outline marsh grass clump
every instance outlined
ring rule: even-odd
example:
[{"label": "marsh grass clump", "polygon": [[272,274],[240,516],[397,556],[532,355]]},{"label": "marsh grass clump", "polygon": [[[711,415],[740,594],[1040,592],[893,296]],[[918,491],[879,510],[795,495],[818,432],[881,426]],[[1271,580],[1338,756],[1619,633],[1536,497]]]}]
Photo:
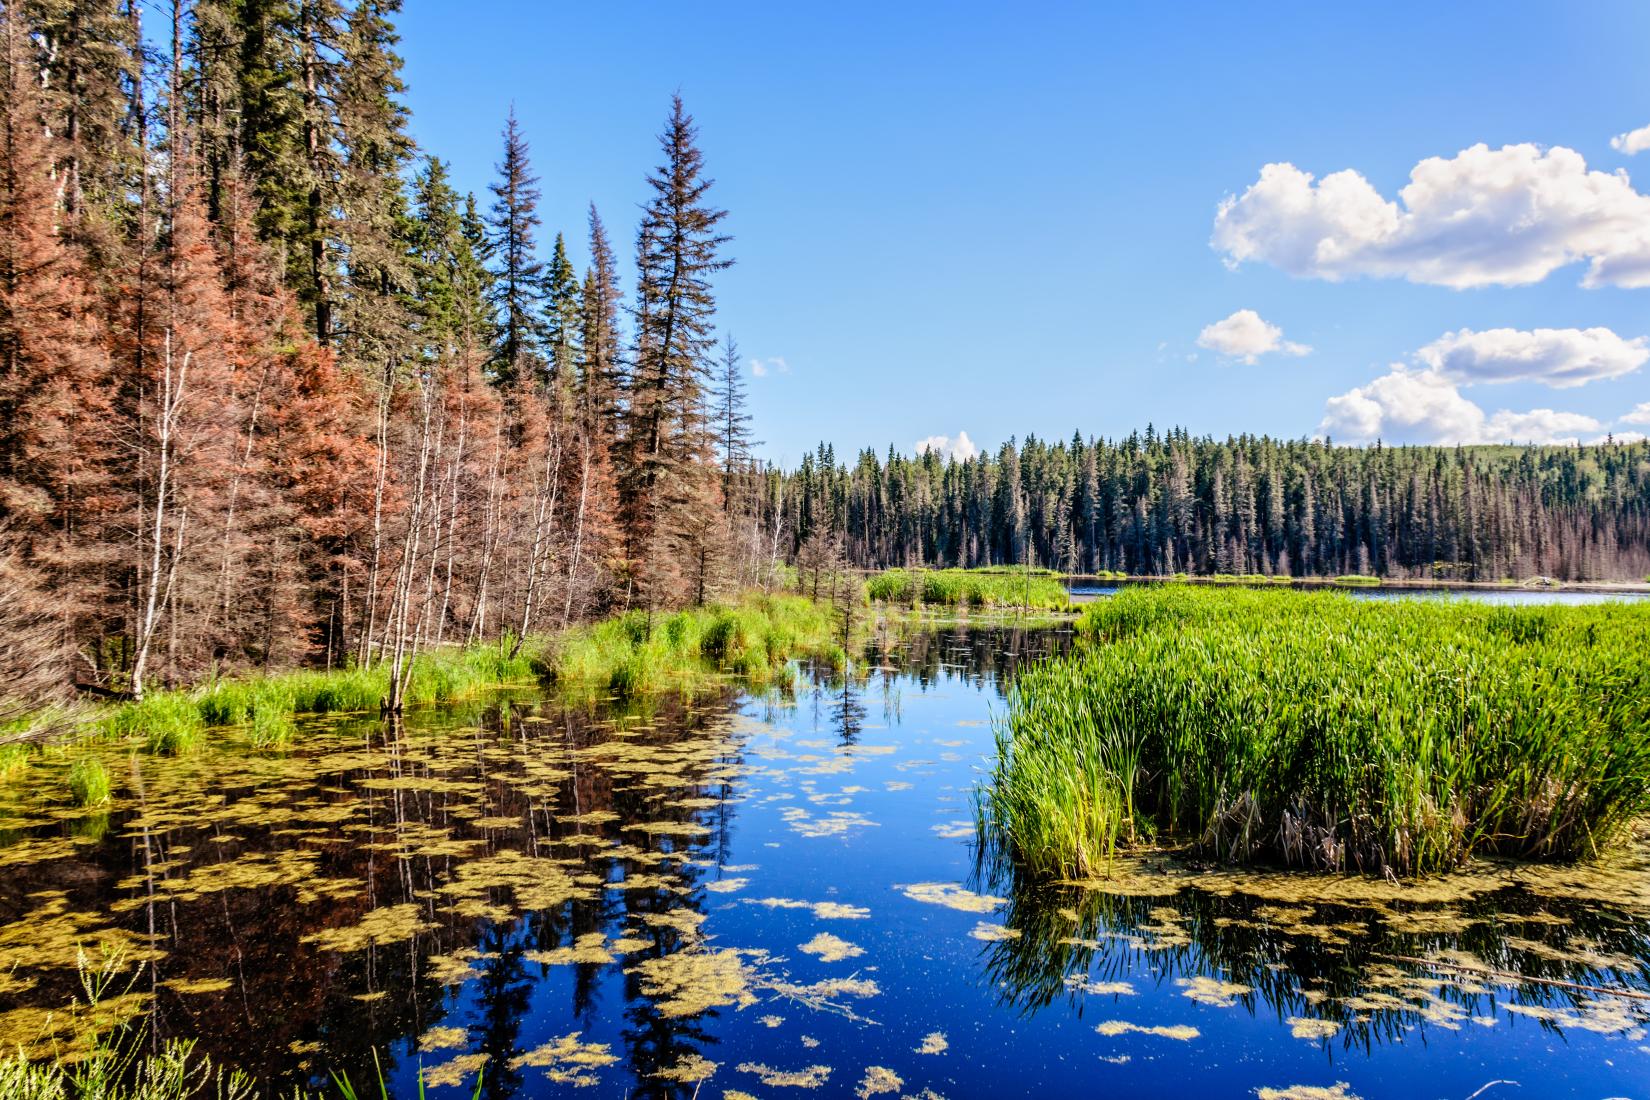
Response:
[{"label": "marsh grass clump", "polygon": [[689,690],[726,673],[760,686],[771,682],[783,672],[790,658],[800,656],[828,658],[841,647],[833,638],[833,617],[826,607],[799,596],[752,593],[735,605],[697,608],[666,614],[636,611],[567,633],[557,644],[551,664],[556,681],[569,689],[599,689],[626,696],[670,689]]},{"label": "marsh grass clump", "polygon": [[106,732],[116,737],[142,739],[152,753],[163,755],[182,755],[192,751],[204,731],[205,723],[195,699],[186,692],[156,692],[139,701],[120,705],[105,721]]},{"label": "marsh grass clump", "polygon": [[1059,574],[1047,570],[999,567],[986,569],[889,569],[870,579],[867,586],[868,596],[875,601],[906,606],[926,604],[968,608],[1019,608],[1029,610],[1056,610],[1068,607],[1069,595]]},{"label": "marsh grass clump", "polygon": [[1351,587],[1378,587],[1382,584],[1381,577],[1363,574],[1348,574],[1335,577],[1333,583],[1340,586]]},{"label": "marsh grass clump", "polygon": [[0,745],[0,782],[4,782],[19,776],[27,768],[32,756],[32,750],[25,744],[11,744],[9,745]]},{"label": "marsh grass clump", "polygon": [[94,756],[84,756],[74,761],[68,772],[67,781],[72,799],[77,806],[88,807],[100,806],[108,802],[112,793],[112,781],[107,769],[100,759]]},{"label": "marsh grass clump", "polygon": [[1021,673],[998,727],[995,770],[978,803],[983,836],[1034,872],[1073,876],[1099,872],[1117,849],[1163,836],[1230,863],[1268,860],[1317,869],[1420,873],[1450,869],[1474,854],[1556,859],[1590,858],[1609,846],[1650,803],[1650,605],[1508,608],[1457,601],[1361,601],[1335,593],[1169,587],[1123,593],[1086,610],[1075,650]]}]

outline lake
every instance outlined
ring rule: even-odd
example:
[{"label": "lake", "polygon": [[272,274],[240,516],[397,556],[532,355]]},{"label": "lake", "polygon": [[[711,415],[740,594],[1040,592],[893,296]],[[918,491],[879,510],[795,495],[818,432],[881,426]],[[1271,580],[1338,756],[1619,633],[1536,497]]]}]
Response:
[{"label": "lake", "polygon": [[260,1077],[266,1092],[323,1086],[332,1071],[370,1082],[376,1053],[395,1096],[414,1096],[420,1067],[437,1094],[469,1097],[480,1070],[484,1096],[1231,1096],[1275,1100],[1650,1096],[1650,849],[1643,843],[1598,869],[1480,864],[1456,876],[1416,883],[1219,869],[1162,860],[1122,860],[1105,881],[1054,886],[1027,883],[976,854],[971,795],[993,748],[991,718],[1018,663],[1068,645],[1069,633],[953,627],[877,639],[847,679],[805,668],[790,691],[618,707],[566,705],[535,691],[506,690],[455,708],[413,713],[398,731],[359,716],[310,721],[284,756],[212,744],[186,759],[109,756],[120,792],[107,815],[16,792],[0,798],[0,1045],[37,1044],[71,1028],[77,948],[152,963],[104,1004],[113,1013],[151,1012],[158,1034],[200,1036],[201,1048]]}]

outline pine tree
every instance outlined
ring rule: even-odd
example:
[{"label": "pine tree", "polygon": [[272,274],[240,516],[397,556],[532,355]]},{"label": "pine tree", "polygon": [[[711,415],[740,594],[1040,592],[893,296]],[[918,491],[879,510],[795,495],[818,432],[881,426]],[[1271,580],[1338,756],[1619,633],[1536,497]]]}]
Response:
[{"label": "pine tree", "polygon": [[81,250],[68,244],[59,230],[53,171],[59,155],[46,138],[48,106],[39,95],[23,27],[14,11],[0,12],[0,45],[4,50],[0,105],[0,524],[5,524],[16,563],[52,592],[60,639],[80,643],[107,606],[101,573],[114,554],[118,506],[107,479],[118,453],[112,432],[114,378],[105,345],[106,317]]},{"label": "pine tree", "polygon": [[557,233],[551,259],[545,268],[544,293],[544,328],[549,377],[553,382],[570,384],[574,382],[579,354],[578,344],[581,326],[581,287],[567,254],[563,235]]},{"label": "pine tree", "polygon": [[696,143],[696,128],[677,95],[660,142],[666,159],[647,181],[654,194],[644,209],[639,241],[634,368],[631,374],[626,432],[626,464],[620,488],[629,558],[640,565],[644,601],[657,603],[685,597],[700,599],[713,588],[711,530],[704,517],[716,510],[713,440],[704,401],[716,305],[710,277],[732,264],[720,254],[730,239],[717,228],[727,214],[706,202],[711,180],[703,176],[703,157]]},{"label": "pine tree", "polygon": [[541,225],[536,209],[540,196],[537,177],[532,174],[528,144],[520,129],[512,107],[503,132],[504,156],[496,168],[499,178],[490,188],[495,197],[487,222],[490,231],[488,242],[494,280],[491,300],[501,328],[493,355],[493,374],[506,387],[522,374],[527,363],[537,361],[544,337],[542,318],[544,264],[536,258],[535,230]]},{"label": "pine tree", "polygon": [[721,456],[725,503],[730,507],[732,483],[736,475],[748,468],[754,442],[738,348],[733,336],[729,333],[725,338],[721,358],[712,391],[717,446]]}]

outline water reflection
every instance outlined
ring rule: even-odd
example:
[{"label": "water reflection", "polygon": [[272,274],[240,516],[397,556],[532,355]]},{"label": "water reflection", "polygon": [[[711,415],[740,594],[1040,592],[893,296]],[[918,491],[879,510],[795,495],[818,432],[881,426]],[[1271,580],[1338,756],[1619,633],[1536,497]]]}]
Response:
[{"label": "water reflection", "polygon": [[[1429,1028],[1494,1027],[1499,1012],[1526,1016],[1557,1032],[1569,1028],[1641,1038],[1650,1012],[1650,917],[1644,886],[1650,879],[1650,850],[1642,843],[1628,858],[1605,869],[1486,866],[1451,879],[1411,884],[1359,879],[1315,879],[1284,873],[1195,870],[1173,864],[1120,861],[1111,879],[1038,889],[1013,885],[1011,870],[985,869],[1009,899],[1003,924],[1014,934],[991,945],[984,966],[1003,1001],[1022,1013],[1129,997],[1142,981],[1173,989],[1191,1000],[1274,1018],[1303,1038],[1320,1039],[1328,1051],[1369,1053],[1382,1043],[1425,1038]],[[1601,906],[1598,896],[1620,899]]]},{"label": "water reflection", "polygon": [[[404,729],[349,717],[317,721],[284,757],[213,748],[177,761],[110,752],[111,772],[127,777],[114,805],[95,817],[29,794],[0,804],[0,1044],[46,1045],[71,1033],[77,949],[108,947],[149,965],[121,1012],[147,1012],[157,1035],[199,1035],[204,1050],[257,1074],[268,1093],[322,1085],[332,1071],[371,1081],[375,1051],[397,1095],[415,1095],[417,1077],[466,1096],[480,1070],[488,1098],[556,1095],[588,1085],[633,1096],[692,1097],[816,1082],[822,1095],[852,1095],[899,1080],[899,1095],[1065,1094],[1099,1081],[1122,1096],[1161,1093],[1163,1074],[1215,1096],[1323,1079],[1324,1051],[1365,1100],[1426,1080],[1447,1096],[1488,1060],[1540,1068],[1553,1056],[1508,1025],[1521,1018],[1590,1057],[1574,1088],[1598,1096],[1641,1073],[1650,976],[1650,866],[1643,856],[1605,870],[1492,867],[1424,886],[1126,862],[1105,882],[1041,887],[972,852],[969,796],[991,747],[990,712],[1017,666],[1070,644],[1066,631],[951,626],[876,636],[847,669],[803,668],[794,683],[763,697],[565,705],[527,691],[409,716]],[[1443,1051],[1452,1035],[1490,1046],[1416,1064],[1412,1037]],[[1162,1054],[1196,1042],[1195,1067]]]}]

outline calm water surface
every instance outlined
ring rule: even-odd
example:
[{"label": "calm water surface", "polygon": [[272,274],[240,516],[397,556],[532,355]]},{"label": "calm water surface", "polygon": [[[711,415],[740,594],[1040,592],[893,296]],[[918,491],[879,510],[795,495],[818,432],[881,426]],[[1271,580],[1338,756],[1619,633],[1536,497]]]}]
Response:
[{"label": "calm water surface", "polygon": [[370,1080],[377,1050],[397,1095],[413,1095],[420,1066],[438,1095],[468,1096],[479,1069],[485,1096],[1170,1096],[1295,1098],[1650,1097],[1650,865],[1642,846],[1603,870],[1485,866],[1441,883],[1401,884],[1123,862],[1107,881],[1036,889],[975,860],[970,796],[991,751],[991,717],[1016,662],[1066,644],[1064,633],[956,629],[875,647],[850,681],[803,673],[794,692],[617,713],[517,693],[411,718],[399,733],[357,718],[314,723],[291,754],[272,758],[208,749],[182,761],[110,757],[123,788],[111,813],[90,818],[38,797],[0,803],[0,1045],[40,1044],[69,1026],[77,947],[151,962],[114,1011],[150,1011],[159,1034],[200,1035],[203,1048],[278,1087],[320,1086],[335,1069]]}]

